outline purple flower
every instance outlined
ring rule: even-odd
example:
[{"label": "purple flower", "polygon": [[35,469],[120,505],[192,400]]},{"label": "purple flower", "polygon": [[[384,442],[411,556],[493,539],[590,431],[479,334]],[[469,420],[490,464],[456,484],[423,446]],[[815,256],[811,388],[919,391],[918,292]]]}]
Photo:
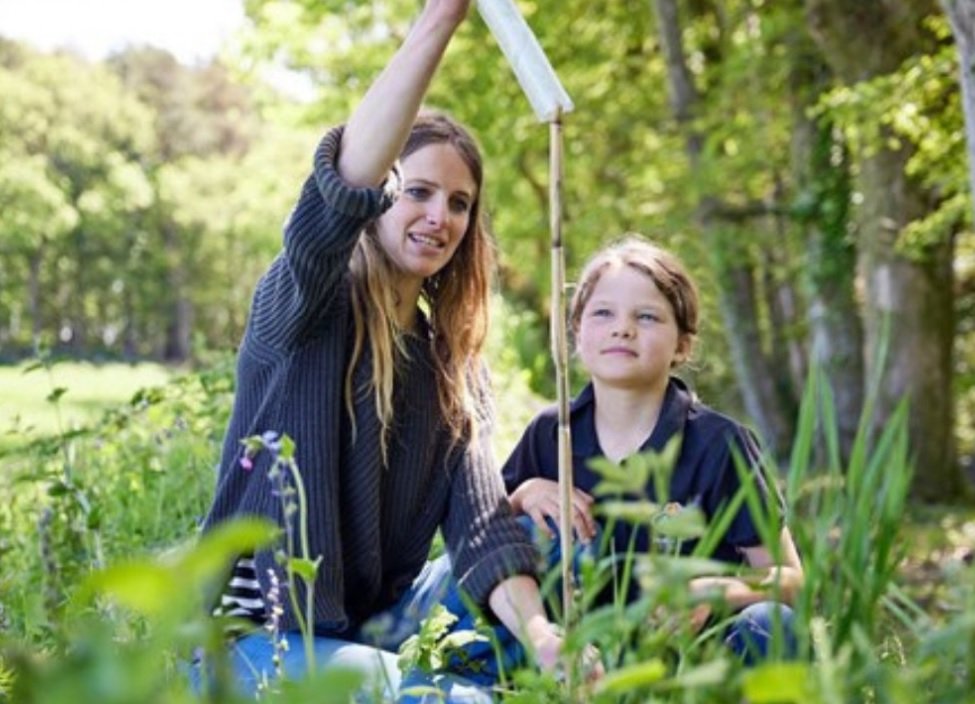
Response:
[{"label": "purple flower", "polygon": [[253,469],[253,461],[251,457],[245,454],[240,460],[240,465],[244,470],[249,471]]}]

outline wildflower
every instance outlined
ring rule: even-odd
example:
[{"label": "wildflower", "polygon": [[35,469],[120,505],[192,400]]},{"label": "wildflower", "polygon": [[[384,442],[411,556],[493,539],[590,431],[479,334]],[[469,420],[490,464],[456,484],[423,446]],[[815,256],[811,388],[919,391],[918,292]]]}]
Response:
[{"label": "wildflower", "polygon": [[253,461],[250,456],[245,454],[240,460],[240,465],[244,470],[249,471],[253,469]]},{"label": "wildflower", "polygon": [[261,440],[266,448],[272,452],[276,453],[281,449],[281,444],[278,432],[269,430],[264,432],[261,436]]},{"label": "wildflower", "polygon": [[283,676],[283,655],[288,649],[288,640],[282,636],[280,629],[280,621],[284,611],[281,601],[281,592],[282,586],[279,581],[276,572],[272,569],[267,569],[270,581],[270,587],[267,593],[267,602],[269,606],[269,617],[264,627],[270,635],[273,645],[273,652],[272,661],[276,674],[279,678]]}]

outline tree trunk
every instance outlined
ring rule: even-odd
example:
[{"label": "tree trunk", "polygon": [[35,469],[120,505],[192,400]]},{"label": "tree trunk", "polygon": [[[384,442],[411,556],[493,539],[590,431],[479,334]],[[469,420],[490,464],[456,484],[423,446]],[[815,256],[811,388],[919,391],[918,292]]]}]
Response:
[{"label": "tree trunk", "polygon": [[30,254],[28,261],[28,309],[31,320],[31,339],[34,350],[39,350],[43,328],[40,287],[40,273],[43,254],[43,250],[39,247]]},{"label": "tree trunk", "polygon": [[[746,254],[735,247],[725,248],[714,214],[720,211],[713,195],[703,195],[698,204],[698,214],[704,234],[716,255],[713,260],[720,285],[721,310],[746,413],[753,421],[776,458],[785,457],[791,444],[793,433],[793,416],[774,380],[788,376],[788,370],[776,370],[771,360],[762,348],[754,283],[754,264]],[[659,33],[667,68],[671,107],[676,120],[683,131],[691,171],[700,174],[704,138],[691,124],[700,99],[687,63],[676,0],[654,0],[653,6],[657,17]]]},{"label": "tree trunk", "polygon": [[[953,240],[950,236],[920,252],[902,253],[897,246],[898,235],[907,224],[926,213],[929,205],[920,186],[906,175],[905,168],[911,153],[907,147],[895,149],[884,141],[871,152],[860,155],[859,187],[864,199],[859,213],[858,262],[865,289],[864,312],[869,379],[880,378],[875,418],[879,424],[889,418],[898,402],[906,398],[911,405],[909,427],[912,452],[918,469],[914,484],[916,495],[927,500],[956,500],[963,480],[956,462],[952,419],[953,401],[951,382],[954,323],[952,287]],[[911,56],[927,47],[921,21],[935,10],[935,2],[891,0],[867,3],[838,0],[805,0],[811,32],[836,73],[848,84],[892,72]],[[885,343],[887,352],[884,367],[876,368],[877,350]],[[889,321],[889,337],[883,340],[882,332]]]},{"label": "tree trunk", "polygon": [[167,277],[170,288],[169,308],[163,357],[164,361],[178,364],[189,360],[191,352],[192,319],[193,315],[192,304],[187,297],[186,269],[180,249],[176,229],[172,223],[164,223],[163,228],[164,245],[168,254],[167,259]]},{"label": "tree trunk", "polygon": [[785,410],[783,385],[788,383],[781,375],[788,375],[788,367],[775,368],[762,346],[762,336],[758,321],[754,269],[748,262],[748,253],[736,246],[736,233],[720,234],[712,231],[713,252],[721,293],[719,303],[729,336],[729,344],[746,411],[753,420],[776,457],[783,458],[787,456],[794,433],[791,417]]},{"label": "tree trunk", "polygon": [[791,43],[789,80],[792,105],[792,169],[799,207],[799,220],[803,229],[807,264],[804,274],[807,292],[807,320],[809,331],[809,354],[811,362],[823,371],[832,391],[842,460],[848,459],[856,433],[863,405],[863,336],[855,290],[856,250],[850,235],[849,206],[851,195],[849,161],[845,148],[834,136],[832,124],[809,118],[809,108],[817,103],[821,94],[828,86],[830,74],[817,49],[805,31],[799,30]]},{"label": "tree trunk", "polygon": [[122,351],[123,357],[126,361],[133,362],[137,360],[138,356],[138,342],[137,338],[135,309],[133,299],[132,283],[126,280],[122,294],[122,307],[123,311],[122,332]]},{"label": "tree trunk", "polygon": [[973,192],[972,202],[975,207],[975,0],[941,0],[948,15],[959,53],[960,69],[960,79],[968,158],[970,187]]},{"label": "tree trunk", "polygon": [[[865,279],[867,359],[871,378],[882,375],[877,401],[877,425],[885,421],[904,397],[910,402],[909,428],[917,470],[915,489],[920,497],[929,501],[958,499],[962,488],[962,476],[956,463],[953,418],[952,365],[954,329],[953,270],[953,239],[948,238],[925,251],[922,258],[909,258],[897,250],[896,239],[905,225],[926,212],[919,188],[905,174],[908,152],[884,150],[861,162],[861,183],[864,199],[859,263]],[[882,368],[875,367],[881,345],[886,345],[885,363]],[[884,326],[889,320],[889,335],[884,339]]]}]

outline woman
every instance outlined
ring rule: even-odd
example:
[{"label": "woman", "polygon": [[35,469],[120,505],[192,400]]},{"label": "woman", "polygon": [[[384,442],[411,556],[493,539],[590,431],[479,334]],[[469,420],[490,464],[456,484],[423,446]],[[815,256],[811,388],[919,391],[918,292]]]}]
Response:
[{"label": "woman", "polygon": [[[536,550],[512,516],[487,440],[491,424],[489,393],[479,358],[487,323],[488,290],[493,268],[492,246],[481,219],[482,171],[478,150],[463,128],[444,116],[417,116],[422,99],[450,39],[469,9],[469,0],[428,0],[414,27],[345,126],[327,132],[315,153],[314,168],[285,227],[284,249],[258,284],[238,360],[236,402],[225,439],[216,494],[204,529],[238,515],[264,515],[297,532],[296,514],[286,516],[266,474],[268,454],[258,455],[249,471],[240,439],[271,431],[291,435],[308,497],[310,554],[321,559],[315,583],[313,621],[317,667],[338,663],[365,668],[394,693],[400,680],[392,653],[378,653],[371,643],[390,651],[415,630],[431,600],[422,573],[435,532],[442,531],[458,584],[517,634],[542,668],[554,669],[562,640],[544,613],[534,576]],[[269,595],[285,575],[270,550],[237,561],[235,585],[224,594],[224,610],[267,620]],[[241,689],[254,690],[262,675],[273,676],[274,642],[262,632],[238,640],[232,654]],[[295,677],[305,670],[297,617],[283,598],[282,637],[290,641],[283,668]]]}]

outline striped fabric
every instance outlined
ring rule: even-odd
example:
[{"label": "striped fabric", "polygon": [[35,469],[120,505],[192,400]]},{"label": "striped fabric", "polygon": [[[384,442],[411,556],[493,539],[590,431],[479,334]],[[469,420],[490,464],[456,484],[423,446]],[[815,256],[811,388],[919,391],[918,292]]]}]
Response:
[{"label": "striped fabric", "polygon": [[244,618],[262,625],[267,619],[265,604],[257,576],[254,556],[244,556],[237,560],[226,588],[212,612],[214,616],[220,616]]}]

